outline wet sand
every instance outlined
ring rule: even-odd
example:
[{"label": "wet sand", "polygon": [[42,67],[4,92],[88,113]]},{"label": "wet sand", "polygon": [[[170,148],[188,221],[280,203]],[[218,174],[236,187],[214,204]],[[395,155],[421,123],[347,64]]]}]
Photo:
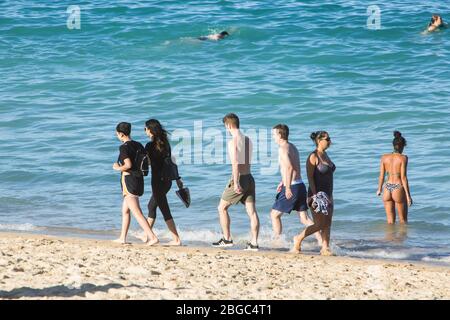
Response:
[{"label": "wet sand", "polygon": [[120,245],[110,241],[56,237],[16,233],[0,233],[0,299],[220,299],[450,299],[450,268],[417,263],[397,262],[339,257],[325,257],[309,254],[298,254],[268,251],[253,252],[192,247],[168,247],[161,245],[150,247],[138,242],[128,245]]}]

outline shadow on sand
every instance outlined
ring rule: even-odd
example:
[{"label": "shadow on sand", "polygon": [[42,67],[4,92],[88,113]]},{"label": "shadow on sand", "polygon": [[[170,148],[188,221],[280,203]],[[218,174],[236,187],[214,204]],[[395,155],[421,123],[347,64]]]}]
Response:
[{"label": "shadow on sand", "polygon": [[[7,299],[32,298],[51,297],[55,297],[68,298],[77,296],[84,297],[87,292],[91,293],[100,292],[106,292],[110,289],[115,289],[126,288],[123,285],[115,283],[99,286],[93,284],[87,283],[88,284],[83,284],[78,288],[62,285],[55,286],[47,288],[39,289],[32,288],[28,287],[17,288],[10,291],[4,291],[0,290],[0,298]],[[126,286],[129,287],[139,287],[135,285]]]}]

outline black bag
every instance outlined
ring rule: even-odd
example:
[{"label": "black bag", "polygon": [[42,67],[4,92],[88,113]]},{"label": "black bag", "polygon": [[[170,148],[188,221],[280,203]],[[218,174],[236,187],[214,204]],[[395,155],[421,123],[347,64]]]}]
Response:
[{"label": "black bag", "polygon": [[148,176],[149,172],[149,168],[150,160],[146,151],[144,148],[137,150],[133,165],[133,173],[134,175],[143,176]]},{"label": "black bag", "polygon": [[177,165],[172,161],[171,154],[170,154],[163,160],[162,173],[162,179],[169,181],[176,180],[180,179],[180,178]]}]

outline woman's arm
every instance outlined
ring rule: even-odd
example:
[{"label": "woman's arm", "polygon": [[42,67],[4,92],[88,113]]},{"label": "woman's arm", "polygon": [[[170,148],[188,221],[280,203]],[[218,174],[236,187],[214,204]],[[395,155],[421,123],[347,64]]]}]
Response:
[{"label": "woman's arm", "polygon": [[308,158],[306,165],[309,187],[314,195],[315,194],[317,193],[315,182],[314,179],[314,170],[317,162],[317,158],[315,154],[313,152]]},{"label": "woman's arm", "polygon": [[406,155],[405,157],[401,164],[401,179],[403,187],[404,187],[407,199],[408,206],[411,206],[413,202],[410,194],[409,185],[407,175],[407,170],[408,158]]},{"label": "woman's arm", "polygon": [[380,196],[382,191],[382,187],[384,182],[385,174],[385,169],[383,161],[383,157],[384,157],[383,155],[380,161],[380,168],[379,179],[378,183],[377,196]]}]

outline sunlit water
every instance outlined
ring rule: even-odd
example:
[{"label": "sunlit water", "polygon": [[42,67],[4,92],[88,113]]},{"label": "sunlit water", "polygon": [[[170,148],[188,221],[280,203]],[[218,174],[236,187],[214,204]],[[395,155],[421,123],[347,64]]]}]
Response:
[{"label": "sunlit water", "polygon": [[[338,255],[413,260],[450,264],[450,205],[447,198],[450,190],[450,114],[449,110],[450,62],[448,58],[450,30],[427,35],[421,34],[433,12],[450,12],[448,2],[435,2],[407,5],[402,1],[376,1],[381,10],[381,30],[367,29],[367,3],[363,1],[182,1],[102,1],[81,2],[81,30],[69,30],[66,25],[68,1],[1,1],[0,7],[0,127],[2,140],[1,157],[0,229],[109,239],[117,235],[120,228],[121,195],[118,174],[110,168],[117,157],[119,144],[114,134],[115,125],[122,120],[133,123],[133,138],[144,143],[148,140],[142,129],[147,118],[156,117],[171,131],[185,129],[194,136],[194,121],[202,121],[203,132],[214,129],[225,135],[221,119],[227,112],[235,112],[241,117],[242,129],[270,133],[271,126],[281,122],[290,125],[292,142],[299,147],[303,163],[314,146],[308,137],[312,130],[325,129],[331,134],[333,144],[328,152],[337,166],[335,174],[335,212],[332,230],[333,249]],[[180,163],[180,170],[194,202],[189,209],[184,208],[172,189],[169,196],[173,214],[185,245],[207,245],[221,236],[216,207],[230,173],[229,164],[208,162],[198,156],[192,144],[191,163]],[[376,193],[380,155],[391,151],[392,132],[399,129],[408,140],[409,176],[414,206],[410,208],[409,224],[406,228],[386,226],[383,205]],[[264,163],[257,163],[253,170],[257,186],[257,207],[261,222],[261,246],[266,250],[272,247],[269,215],[280,173],[267,174]],[[231,208],[232,232],[241,247],[248,238],[249,221],[242,205]],[[298,217],[293,214],[283,218],[285,240],[277,250],[288,250],[292,238],[301,228]],[[226,29],[231,37],[219,42],[195,40],[198,36],[212,34]],[[170,239],[160,214],[155,228],[164,241]],[[141,204],[144,209],[150,196],[150,187],[148,183]],[[306,244],[306,251],[318,251],[312,237]],[[132,235],[139,231],[137,224],[132,223]],[[211,143],[206,138],[204,148]]]}]

